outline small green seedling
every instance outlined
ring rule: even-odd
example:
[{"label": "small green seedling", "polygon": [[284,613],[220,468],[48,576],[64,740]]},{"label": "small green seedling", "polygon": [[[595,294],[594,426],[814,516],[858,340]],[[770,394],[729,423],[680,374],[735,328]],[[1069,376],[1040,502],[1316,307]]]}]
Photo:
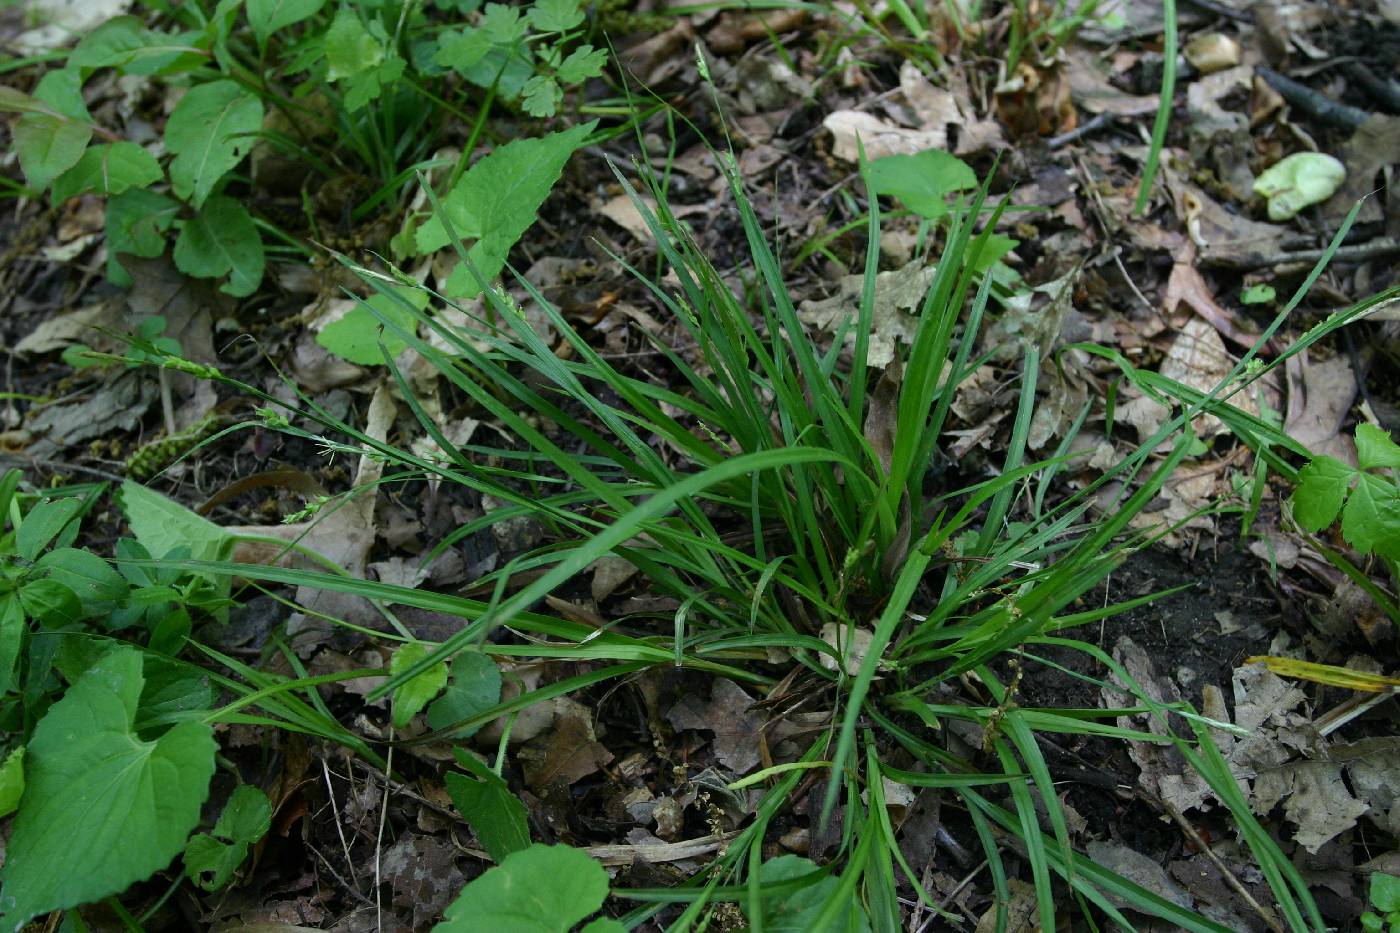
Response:
[{"label": "small green seedling", "polygon": [[1371,875],[1369,901],[1374,910],[1364,912],[1360,917],[1362,928],[1369,933],[1400,933],[1400,877],[1376,871]]},{"label": "small green seedling", "polygon": [[1357,426],[1355,437],[1359,469],[1328,456],[1316,457],[1298,473],[1298,484],[1292,499],[1295,519],[1302,528],[1315,533],[1329,527],[1341,513],[1341,530],[1346,541],[1363,554],[1376,553],[1392,560],[1400,560],[1400,489],[1394,471],[1400,464],[1400,448],[1384,430],[1368,424]]},{"label": "small green seedling", "polygon": [[1248,286],[1241,291],[1240,302],[1245,305],[1262,304],[1268,304],[1276,301],[1276,290],[1273,285],[1265,283],[1257,283]]},{"label": "small green seedling", "polygon": [[184,855],[186,873],[198,886],[209,892],[226,885],[246,857],[250,846],[258,842],[270,828],[272,813],[271,803],[262,791],[251,785],[240,785],[229,798],[211,834],[198,834],[188,842]]}]

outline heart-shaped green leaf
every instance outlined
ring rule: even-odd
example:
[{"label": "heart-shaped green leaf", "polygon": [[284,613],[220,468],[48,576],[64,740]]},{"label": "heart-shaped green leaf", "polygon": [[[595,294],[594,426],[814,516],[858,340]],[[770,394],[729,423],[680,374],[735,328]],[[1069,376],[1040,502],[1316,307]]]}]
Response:
[{"label": "heart-shaped green leaf", "polygon": [[110,652],[87,671],[41,719],[27,748],[26,784],[8,846],[0,898],[5,930],[17,930],[37,914],[93,901],[115,893],[165,867],[180,852],[198,820],[214,768],[215,743],[211,726],[197,721],[182,722],[154,741],[143,740],[132,730],[143,682],[141,653],[125,646]]}]

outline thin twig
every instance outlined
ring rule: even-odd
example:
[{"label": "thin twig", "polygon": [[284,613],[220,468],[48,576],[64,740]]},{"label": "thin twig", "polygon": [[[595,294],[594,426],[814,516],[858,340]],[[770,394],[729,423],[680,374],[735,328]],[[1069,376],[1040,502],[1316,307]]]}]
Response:
[{"label": "thin twig", "polygon": [[1055,150],[1094,132],[1110,124],[1115,116],[1111,114],[1105,111],[1094,116],[1074,129],[1050,138],[1047,142],[1048,148]]},{"label": "thin twig", "polygon": [[0,453],[0,464],[32,469],[40,466],[59,473],[81,473],[119,484],[125,481],[124,477],[112,472],[80,464],[49,459],[10,454]]},{"label": "thin twig", "polygon": [[1193,6],[1210,13],[1240,22],[1253,22],[1254,16],[1252,10],[1238,10],[1216,0],[1181,0],[1186,5]]},{"label": "thin twig", "polygon": [[[1290,268],[1294,266],[1305,269],[1314,265],[1327,253],[1325,248],[1300,250],[1282,250],[1271,254],[1243,255],[1223,252],[1215,254],[1208,250],[1201,251],[1199,257],[1203,264],[1214,267],[1246,271],[1257,268],[1273,267],[1278,272],[1286,265]],[[1400,237],[1378,237],[1366,242],[1340,246],[1331,258],[1333,262],[1358,262],[1400,253]]]},{"label": "thin twig", "polygon": [[1284,928],[1273,911],[1258,902],[1248,891],[1234,874],[1213,851],[1209,844],[1172,803],[1163,799],[1158,801],[1183,831],[1212,863],[1226,882],[1260,917],[1276,933],[1285,933]]},{"label": "thin twig", "polygon": [[930,925],[934,920],[947,915],[947,908],[962,890],[970,884],[974,878],[988,866],[989,862],[984,860],[958,883],[939,903],[936,909],[940,912],[931,914],[920,928],[918,933],[925,933]]},{"label": "thin twig", "polygon": [[394,728],[390,726],[389,741],[385,764],[385,787],[377,833],[374,857],[374,901],[376,913],[376,927],[379,933],[383,932],[381,894],[381,863],[383,835],[387,819],[387,812],[392,791],[392,780],[388,777],[392,772],[392,759],[395,748],[394,739]]},{"label": "thin twig", "polygon": [[[374,907],[377,905],[344,879],[334,868],[332,864],[315,846],[308,844],[308,848],[318,858],[341,888],[354,898],[367,906]],[[353,872],[353,863],[351,867]]]},{"label": "thin twig", "polygon": [[322,759],[323,773],[328,791],[328,795],[335,820],[336,827],[346,860],[346,864],[358,890],[359,883],[349,845],[345,835],[344,829],[331,779],[331,774],[324,758]]}]

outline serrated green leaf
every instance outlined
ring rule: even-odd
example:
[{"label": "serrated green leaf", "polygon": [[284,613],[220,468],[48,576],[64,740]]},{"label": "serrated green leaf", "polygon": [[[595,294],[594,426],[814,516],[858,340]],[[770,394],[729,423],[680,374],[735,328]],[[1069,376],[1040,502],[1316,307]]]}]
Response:
[{"label": "serrated green leaf", "polygon": [[939,217],[947,212],[946,196],[950,193],[975,188],[977,184],[976,174],[965,162],[946,152],[939,150],[928,150],[912,155],[891,155],[869,162],[869,180],[877,194],[897,197],[909,210],[929,218]]},{"label": "serrated green leaf", "polygon": [[[375,293],[362,304],[358,304],[340,318],[326,325],[316,336],[316,341],[333,354],[359,365],[375,365],[384,363],[384,357],[380,347],[381,341],[391,357],[396,357],[408,344],[392,330],[383,327],[382,320],[387,319],[410,333],[416,326],[413,311],[389,295]],[[430,298],[425,290],[394,286],[393,292],[419,311],[425,309]]]},{"label": "serrated green leaf", "polygon": [[146,679],[138,706],[137,731],[144,733],[151,729],[202,716],[213,702],[213,691],[206,676],[180,664],[149,655],[146,659],[144,671]]},{"label": "serrated green leaf", "polygon": [[607,62],[607,52],[603,49],[595,49],[590,45],[584,44],[575,49],[560,63],[557,73],[558,80],[567,85],[573,85],[601,75]]},{"label": "serrated green leaf", "polygon": [[1246,305],[1268,303],[1274,301],[1276,297],[1276,289],[1272,285],[1265,283],[1256,283],[1243,289],[1240,296],[1241,303]]},{"label": "serrated green leaf", "polygon": [[26,113],[14,124],[13,137],[21,168],[28,182],[37,189],[45,188],[56,178],[74,166],[80,160],[93,133],[91,125],[67,117],[40,113]]},{"label": "serrated green leaf", "polygon": [[449,771],[445,778],[447,790],[457,810],[468,823],[491,858],[499,865],[511,854],[528,848],[531,844],[526,810],[523,803],[510,791],[505,781],[467,752],[454,748],[454,754],[461,766],[473,774],[477,779]]},{"label": "serrated green leaf", "polygon": [[[489,280],[501,272],[510,249],[528,229],[573,152],[582,145],[597,123],[593,121],[542,138],[517,140],[500,147],[471,167],[442,202],[444,216],[461,239],[478,241],[468,251],[480,274]],[[450,241],[442,218],[433,216],[420,225],[415,235],[420,254],[428,254],[449,245]],[[462,266],[453,275],[449,287],[455,296],[473,297],[481,288]]]},{"label": "serrated green leaf", "polygon": [[[492,659],[479,651],[463,651],[454,658],[451,665],[451,680],[443,696],[429,707],[427,719],[432,729],[441,729],[488,709],[499,702],[502,682],[499,669]],[[475,733],[475,729],[461,734],[465,738]]]},{"label": "serrated green leaf", "polygon": [[265,44],[273,33],[302,21],[318,13],[324,5],[325,0],[247,0],[246,9],[249,23],[259,44]]},{"label": "serrated green leaf", "polygon": [[78,622],[83,618],[82,606],[76,594],[69,588],[58,581],[46,578],[28,580],[17,590],[17,598],[26,615],[55,628]]},{"label": "serrated green leaf", "polygon": [[1316,533],[1332,524],[1340,512],[1355,471],[1347,465],[1331,457],[1324,456],[1315,458],[1298,472],[1297,484],[1293,497],[1294,518],[1305,530]]},{"label": "serrated green leaf", "polygon": [[125,15],[109,19],[82,38],[69,56],[69,66],[88,68],[116,67],[129,61],[150,44],[149,32],[136,16]]},{"label": "serrated green leaf", "polygon": [[1355,439],[1360,469],[1370,469],[1400,467],[1400,448],[1387,431],[1366,422],[1356,426]]},{"label": "serrated green leaf", "polygon": [[478,64],[493,47],[494,43],[486,32],[479,28],[469,27],[463,30],[444,33],[440,39],[439,46],[433,57],[433,62],[442,67],[464,71]]},{"label": "serrated green leaf", "polygon": [[346,79],[345,107],[352,112],[362,108],[380,96],[385,88],[401,77],[406,67],[406,61],[396,54],[391,54],[375,68]]},{"label": "serrated green leaf", "polygon": [[[412,718],[442,690],[448,679],[448,665],[444,662],[435,665],[407,681],[394,691],[392,702],[393,714],[392,719],[396,728],[404,728]],[[390,674],[396,674],[408,669],[430,653],[430,647],[420,643],[409,643],[403,645],[395,651],[390,663]]]},{"label": "serrated green leaf", "polygon": [[332,82],[355,76],[375,68],[385,58],[385,44],[369,31],[357,13],[350,6],[341,6],[324,38],[324,49],[328,68],[327,79]]},{"label": "serrated green leaf", "polygon": [[37,914],[87,903],[114,894],[164,868],[180,852],[199,817],[213,771],[216,746],[210,725],[192,721],[179,724],[154,741],[143,741],[132,728],[143,681],[141,653],[122,646],[111,651],[86,672],[41,719],[28,746],[27,781],[7,849],[0,900],[7,929],[17,930]]},{"label": "serrated green leaf", "polygon": [[580,850],[564,846],[534,845],[510,855],[499,865],[490,869],[466,885],[444,914],[444,920],[434,928],[435,933],[476,933],[485,929],[497,933],[566,933],[577,923],[600,908],[608,893],[608,876],[602,866]]},{"label": "serrated green leaf", "polygon": [[0,86],[0,112],[17,113],[40,113],[49,112],[50,107],[32,96],[10,87]]},{"label": "serrated green leaf", "polygon": [[547,75],[537,75],[527,81],[522,91],[522,106],[527,114],[542,118],[553,116],[562,100],[562,91],[554,78]]},{"label": "serrated green leaf", "polygon": [[565,32],[583,23],[585,16],[577,0],[536,0],[529,8],[527,15],[531,26],[538,32]]},{"label": "serrated green leaf", "polygon": [[530,49],[524,42],[513,45],[492,45],[486,55],[473,65],[457,67],[458,72],[468,81],[482,88],[495,88],[499,98],[508,101],[517,100],[526,82],[534,75],[536,70]]},{"label": "serrated green leaf", "polygon": [[217,890],[226,884],[246,858],[249,847],[264,836],[269,829],[272,813],[270,802],[262,791],[250,785],[239,785],[227,802],[211,834],[201,834],[191,839],[184,852],[184,862],[187,876],[197,885],[207,891]]},{"label": "serrated green leaf", "polygon": [[165,235],[178,215],[180,204],[168,196],[142,188],[133,188],[109,200],[107,205],[105,229],[108,257],[108,277],[117,285],[130,285],[131,279],[119,263],[118,255],[125,254],[140,258],[151,258],[161,255],[165,247]]},{"label": "serrated green leaf", "polygon": [[257,97],[229,79],[196,86],[186,93],[172,111],[165,128],[166,147],[175,157],[169,168],[172,187],[177,195],[188,200],[197,208],[201,207],[224,174],[235,167],[252,147],[263,120],[263,105]]},{"label": "serrated green leaf", "polygon": [[247,856],[248,847],[247,843],[230,843],[219,840],[207,834],[198,834],[188,841],[183,856],[186,876],[197,886],[206,891],[215,891],[227,884]]},{"label": "serrated green leaf", "polygon": [[8,816],[18,807],[25,785],[23,765],[25,750],[24,746],[17,746],[10,751],[0,769],[0,817]]},{"label": "serrated green leaf", "polygon": [[129,189],[148,186],[161,180],[163,175],[157,159],[142,147],[130,142],[122,141],[117,143],[96,145],[87,149],[75,165],[54,180],[52,196],[55,206],[73,197],[92,192],[105,195],[117,195]]},{"label": "serrated green leaf", "polygon": [[527,25],[518,8],[499,3],[488,3],[485,8],[480,28],[491,38],[494,45],[512,46],[525,37]]},{"label": "serrated green leaf", "polygon": [[177,239],[173,254],[176,266],[183,272],[196,278],[217,278],[229,274],[231,279],[220,290],[235,296],[246,296],[255,291],[262,279],[265,263],[263,244],[254,222],[244,207],[232,198],[220,195],[210,198],[193,218],[185,223]]},{"label": "serrated green leaf", "polygon": [[82,93],[83,79],[82,73],[77,68],[69,67],[47,72],[35,86],[34,97],[47,106],[48,111],[82,122],[91,123],[92,120]]},{"label": "serrated green leaf", "polygon": [[1363,554],[1374,551],[1389,557],[1400,559],[1400,489],[1389,478],[1367,473],[1358,473],[1356,487],[1351,492],[1342,514],[1342,533],[1345,540]]}]

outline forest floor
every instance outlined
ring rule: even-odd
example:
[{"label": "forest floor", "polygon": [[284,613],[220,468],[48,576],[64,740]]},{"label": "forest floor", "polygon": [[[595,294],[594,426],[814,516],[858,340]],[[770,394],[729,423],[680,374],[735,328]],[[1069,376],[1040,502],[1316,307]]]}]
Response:
[{"label": "forest floor", "polygon": [[[594,84],[613,94],[623,74],[667,109],[577,151],[509,260],[614,367],[681,392],[685,386],[656,343],[687,354],[687,330],[618,259],[647,275],[664,270],[650,230],[617,179],[643,158],[667,173],[671,209],[721,276],[741,293],[755,284],[743,227],[713,148],[729,145],[798,311],[820,341],[858,295],[866,247],[857,133],[869,158],[945,149],[991,179],[1012,287],[989,307],[976,369],[959,388],[934,459],[940,481],[956,489],[998,474],[1016,422],[1023,340],[1045,348],[1026,456],[1051,457],[1068,437],[1083,456],[1056,476],[1051,499],[1082,488],[1157,430],[1165,414],[1089,342],[1116,351],[1133,366],[1211,392],[1302,285],[1358,198],[1366,199],[1343,244],[1264,348],[1270,358],[1336,311],[1396,284],[1400,246],[1400,18],[1367,2],[1180,0],[1176,90],[1157,174],[1144,209],[1136,210],[1164,73],[1162,3],[1104,0],[1089,21],[1060,28],[1048,10],[1008,74],[1014,10],[1056,5],[985,3],[971,39],[935,15],[919,59],[893,16],[869,20],[867,5],[665,13],[650,31],[609,35],[617,59]],[[1288,517],[1289,483],[1258,468],[1254,452],[1217,419],[1197,420],[1201,443],[1133,525],[1166,531],[1075,603],[1080,610],[1171,591],[1078,631],[1165,703],[1180,700],[1269,742],[1268,764],[1223,750],[1256,816],[1306,881],[1328,926],[1358,930],[1371,872],[1400,873],[1400,747],[1393,694],[1332,729],[1328,718],[1359,703],[1350,690],[1281,678],[1246,659],[1267,654],[1394,675],[1395,625],[1315,544],[1346,550],[1340,533],[1305,534]],[[170,429],[255,422],[258,403],[221,385],[135,367],[74,368],[70,346],[121,349],[111,336],[157,314],[187,354],[279,399],[301,396],[351,425],[367,426],[385,368],[340,359],[316,338],[345,294],[367,292],[322,246],[364,263],[387,252],[398,215],[351,217],[330,181],[303,193],[268,171],[246,184],[243,202],[305,244],[303,255],[270,254],[260,286],[237,299],[179,271],[168,254],[125,261],[130,287],[110,283],[102,198],[16,198],[0,220],[0,466],[20,468],[32,488],[128,480],[133,455]],[[235,883],[209,893],[188,884],[146,920],[150,929],[426,930],[464,884],[491,864],[457,816],[443,780],[451,742],[395,742],[387,701],[365,699],[380,678],[358,677],[318,688],[334,719],[391,759],[393,777],[341,746],[252,723],[220,726],[221,767],[206,812],[216,813],[238,777],[269,795],[273,824]],[[728,785],[787,756],[782,743],[823,726],[821,701],[794,714],[781,695],[691,669],[660,666],[577,690],[516,721],[502,764],[536,839],[584,848],[608,866],[614,890],[674,886],[701,869],[752,816],[755,800]],[[1050,735],[1040,743],[1077,848],[1154,892],[1237,930],[1281,929],[1269,885],[1223,809],[1186,784],[1180,762],[1146,747],[1085,735]],[[500,506],[461,486],[423,481],[381,486],[371,509],[304,543],[358,577],[487,599],[477,581],[540,543],[541,527],[519,519],[479,530],[424,560],[452,530]],[[1245,405],[1311,450],[1355,464],[1357,423],[1400,432],[1400,317],[1384,310],[1287,359]],[[357,459],[260,426],[219,435],[148,483],[224,528],[275,536],[315,498],[355,484]],[[389,667],[390,649],[367,631],[329,624],[297,587],[237,583],[227,621],[195,625],[204,645],[272,674],[315,676]],[[889,807],[906,858],[953,920],[904,899],[907,929],[994,930],[994,885],[967,812],[930,786]],[[679,610],[632,568],[602,562],[537,603],[537,611],[606,628]],[[876,343],[906,339],[927,222],[892,208],[881,221]],[[1019,682],[1022,708],[1118,707],[1104,667],[1084,653],[1050,645],[1026,649],[1047,662]],[[1336,194],[1286,220],[1271,220],[1252,184],[1265,167],[1298,150],[1334,154],[1348,173]],[[804,784],[768,826],[764,854],[796,853],[823,864],[841,845],[841,827],[817,819],[821,782]],[[502,426],[443,381],[429,390],[459,443],[510,443]],[[1009,930],[1038,930],[1029,866],[1011,847]],[[102,499],[86,519],[80,545],[109,556],[126,525],[121,510]],[[570,656],[516,667],[526,691],[587,674],[602,663]],[[441,642],[462,626],[451,613],[402,607],[397,615],[418,639]],[[163,105],[113,85],[87,88],[91,110],[128,92],[137,119],[159,126]],[[485,126],[483,153],[537,127],[507,106]],[[405,404],[384,433],[403,449],[427,439]],[[178,874],[133,887],[128,905],[150,906]],[[0,12],[0,36],[12,44],[29,23],[17,5]],[[981,738],[951,723],[938,740],[975,755]],[[462,145],[472,127],[447,117],[441,146]],[[11,69],[6,81],[31,89],[46,64]],[[1394,594],[1383,566],[1355,557],[1377,586]],[[491,761],[501,730],[487,727],[473,742]],[[97,929],[116,922],[100,905],[86,914]],[[668,907],[639,928],[660,929],[676,915]],[[573,351],[544,324],[560,360]],[[1066,903],[1065,928],[1087,928]],[[13,156],[4,173],[23,185]]]}]

